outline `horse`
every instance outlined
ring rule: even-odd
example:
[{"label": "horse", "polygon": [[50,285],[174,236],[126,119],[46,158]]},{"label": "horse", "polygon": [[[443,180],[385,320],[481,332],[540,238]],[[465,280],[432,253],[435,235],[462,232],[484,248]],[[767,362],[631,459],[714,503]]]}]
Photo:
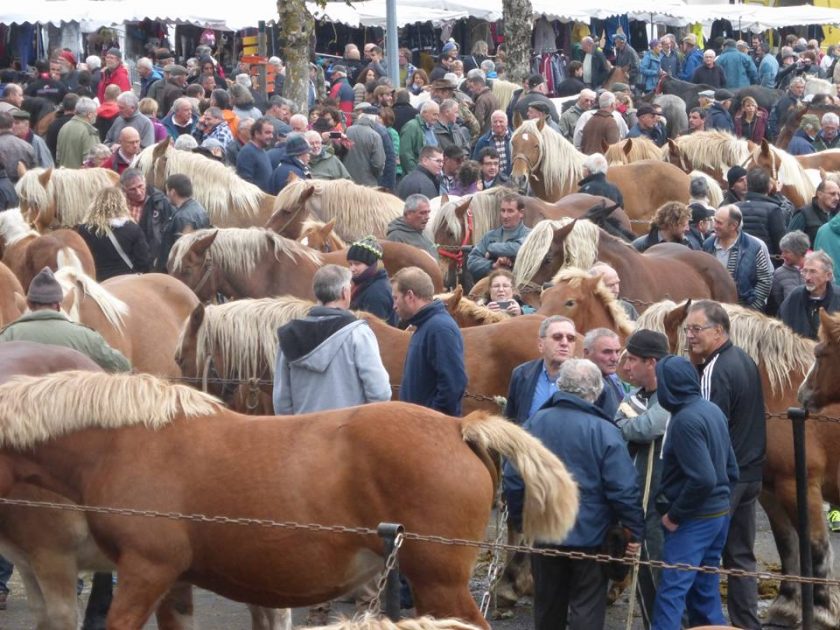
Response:
[{"label": "horse", "polygon": [[0,327],[5,326],[17,319],[23,313],[26,308],[25,292],[16,276],[4,263],[0,262]]},{"label": "horse", "polygon": [[656,91],[657,94],[670,94],[678,96],[685,102],[685,106],[687,111],[699,106],[699,93],[706,90],[714,90],[715,88],[706,84],[696,84],[680,80],[668,75],[664,75],[657,84]]},{"label": "horse", "polygon": [[303,180],[297,179],[285,186],[277,196],[271,215],[265,225],[283,236],[294,239],[300,238],[303,221],[310,217],[325,221],[336,220],[335,231],[344,241],[356,241],[369,234],[384,239],[389,223],[403,214],[404,201],[389,193],[343,180]]},{"label": "horse", "polygon": [[91,203],[101,189],[117,185],[119,181],[119,175],[110,169],[96,168],[87,169],[37,168],[26,170],[21,167],[18,172],[22,174],[15,186],[20,202],[20,211],[31,225],[41,233],[60,227],[70,227],[83,223]]},{"label": "horse", "polygon": [[636,138],[628,138],[612,144],[608,144],[605,140],[602,143],[603,154],[610,166],[626,164],[643,160],[663,160],[662,151],[653,141],[645,137],[641,136]]},{"label": "horse", "polygon": [[806,155],[798,155],[794,157],[804,169],[820,169],[829,172],[833,172],[840,171],[840,149],[830,149]]},{"label": "horse", "polygon": [[335,222],[335,218],[326,223],[313,219],[307,219],[303,224],[301,230],[301,236],[295,239],[303,245],[320,252],[325,253],[346,249],[348,246],[346,242],[334,232]]},{"label": "horse", "polygon": [[770,174],[772,179],[782,184],[781,193],[789,199],[795,208],[799,208],[810,202],[816,193],[816,185],[797,159],[785,151],[774,146],[763,139],[760,145],[756,145],[752,150],[750,155],[751,163],[767,170]]},{"label": "horse", "polygon": [[653,99],[653,103],[661,107],[666,123],[668,138],[674,138],[678,137],[686,132],[688,128],[688,116],[685,101],[677,95],[665,94],[661,95],[656,95]]},{"label": "horse", "polygon": [[[555,201],[578,189],[578,183],[583,177],[583,161],[585,156],[579,152],[563,136],[540,121],[525,121],[514,133],[511,140],[513,158],[512,177],[522,177],[527,176],[536,196],[547,201]],[[631,219],[649,220],[654,210],[666,202],[676,200],[688,203],[690,178],[678,168],[659,159],[612,167],[607,171],[607,179],[619,188],[624,199],[624,210]]]},{"label": "horse", "polygon": [[[784,574],[797,574],[799,569],[798,537],[796,528],[797,508],[794,457],[791,439],[792,426],[787,419],[787,409],[796,404],[797,394],[812,409],[837,401],[836,394],[816,396],[810,393],[830,391],[816,386],[818,381],[836,393],[836,381],[826,382],[827,339],[837,333],[828,325],[828,316],[822,315],[821,344],[816,348],[817,364],[811,368],[816,346],[812,340],[800,337],[780,321],[732,304],[723,304],[730,317],[732,343],[741,348],[756,362],[760,371],[766,409],[769,416],[766,426],[767,438],[767,457],[764,468],[761,503],[768,516],[779,553]],[[835,446],[840,436],[840,425],[836,422],[815,422],[806,423],[806,440],[810,534],[814,573],[816,577],[832,577],[830,538],[822,511],[823,501],[840,502],[840,454]],[[637,323],[639,327],[659,330],[668,336],[673,352],[686,348],[682,324],[687,314],[689,303],[678,305],[665,301],[643,313]],[[768,611],[768,623],[775,625],[798,625],[801,616],[798,584],[782,581],[778,596]],[[814,585],[816,628],[837,628],[840,623],[840,588]],[[832,406],[823,412],[837,417],[840,407]]]},{"label": "horse", "polygon": [[163,274],[126,275],[111,278],[100,284],[84,274],[72,268],[62,268],[55,275],[65,293],[62,307],[72,320],[88,326],[99,332],[107,343],[124,354],[136,370],[164,376],[178,377],[180,372],[173,355],[183,322],[197,305],[198,300],[193,292],[177,279]]},{"label": "horse", "polygon": [[495,311],[483,305],[464,297],[462,288],[459,284],[452,292],[434,296],[445,304],[447,310],[460,328],[467,328],[505,321],[511,316],[503,311]]},{"label": "horse", "polygon": [[[482,541],[496,490],[498,471],[487,450],[506,456],[522,474],[526,485],[523,526],[527,540],[562,540],[576,520],[577,487],[560,460],[524,430],[502,418],[479,412],[459,420],[412,404],[387,402],[300,416],[252,418],[224,409],[214,397],[152,376],[67,372],[34,378],[25,376],[0,387],[1,495],[6,496],[15,480],[27,477],[80,503],[172,512],[259,518],[282,523],[335,523],[369,530],[366,534],[255,527],[154,518],[135,519],[92,513],[86,515],[94,539],[117,565],[119,585],[108,616],[108,627],[140,630],[158,601],[180,577],[227,597],[264,606],[302,606],[327,601],[362,585],[382,569],[382,544],[373,527],[386,520],[401,523],[408,532]],[[468,588],[478,550],[407,540],[399,550],[400,570],[411,585],[418,614],[459,618],[489,630]]]},{"label": "horse", "polygon": [[146,175],[148,182],[163,191],[166,178],[173,174],[184,174],[190,177],[193,184],[196,199],[205,208],[212,224],[219,227],[247,227],[264,225],[273,212],[275,197],[262,191],[259,187],[240,178],[234,170],[215,160],[210,160],[199,154],[174,149],[171,145],[171,140],[167,138],[159,143],[143,150],[135,160],[134,165]]},{"label": "horse", "polygon": [[775,142],[775,146],[781,149],[786,149],[793,135],[799,128],[803,116],[807,114],[816,115],[821,121],[824,114],[830,112],[840,115],[840,106],[823,103],[818,105],[814,105],[809,103],[802,103],[797,105],[793,105],[780,128]]},{"label": "horse", "polygon": [[615,83],[622,83],[626,85],[630,85],[630,71],[629,66],[627,67],[614,65],[611,69],[607,77],[601,87],[610,91]]},{"label": "horse", "polygon": [[736,302],[737,296],[733,280],[724,267],[712,256],[704,252],[694,251],[683,245],[670,243],[661,243],[641,254],[630,245],[611,236],[587,221],[563,220],[556,222],[541,222],[528,236],[519,251],[514,267],[516,285],[526,302],[537,307],[543,283],[550,281],[562,267],[573,266],[588,269],[597,261],[606,262],[616,270],[622,281],[622,297],[632,303],[640,312],[665,296],[672,299],[709,297],[722,302]]},{"label": "horse", "polygon": [[718,183],[726,182],[726,173],[731,166],[746,164],[750,159],[752,145],[748,140],[737,137],[727,132],[718,130],[710,130],[697,132],[679,137],[668,141],[667,148],[662,148],[665,159],[678,166],[686,173],[696,169],[705,173],[714,178]]}]

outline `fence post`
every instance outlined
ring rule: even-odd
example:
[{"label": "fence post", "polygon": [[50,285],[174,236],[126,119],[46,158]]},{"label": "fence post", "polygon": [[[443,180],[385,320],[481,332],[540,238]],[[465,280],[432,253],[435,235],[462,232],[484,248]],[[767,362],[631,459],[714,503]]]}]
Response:
[{"label": "fence post", "polygon": [[[808,504],[808,487],[806,448],[805,441],[808,410],[792,407],[788,410],[788,417],[791,421],[793,432],[797,498],[799,547],[800,555],[800,576],[805,577],[812,577],[813,573],[810,540]],[[802,582],[801,587],[802,630],[812,630],[814,622],[813,597],[813,584]]]},{"label": "fence post", "polygon": [[[383,596],[382,609],[387,617],[392,621],[397,622],[400,618],[400,585],[398,565],[398,558],[396,558],[393,567],[388,571],[386,584]],[[377,528],[378,535],[383,539],[384,555],[387,564],[387,560],[394,550],[395,540],[398,534],[402,533],[404,529],[402,525],[393,523],[380,523]]]}]

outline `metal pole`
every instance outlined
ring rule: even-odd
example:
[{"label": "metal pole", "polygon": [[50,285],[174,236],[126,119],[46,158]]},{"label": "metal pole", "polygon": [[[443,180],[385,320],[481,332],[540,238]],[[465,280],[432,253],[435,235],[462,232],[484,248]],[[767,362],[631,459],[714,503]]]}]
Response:
[{"label": "metal pole", "polygon": [[[788,409],[788,417],[792,423],[794,448],[798,520],[798,526],[800,561],[800,576],[805,577],[812,577],[813,573],[810,540],[808,504],[808,488],[806,450],[805,441],[808,410],[793,407]],[[801,586],[802,630],[811,630],[814,626],[814,617],[813,584],[803,582]]]},{"label": "metal pole", "polygon": [[[396,559],[392,569],[388,572],[382,608],[386,616],[392,621],[399,621],[400,617],[400,584],[398,566],[398,559]],[[393,551],[396,536],[404,531],[403,525],[392,523],[380,523],[377,528],[377,533],[383,540],[386,561]]]},{"label": "metal pole", "polygon": [[[258,20],[257,55],[262,58],[267,58],[266,31],[266,21]],[[258,66],[257,74],[259,86],[259,91],[265,100],[267,97],[267,76],[266,63],[262,62]]]},{"label": "metal pole", "polygon": [[399,81],[398,36],[397,17],[397,7],[396,0],[386,0],[386,53],[385,58],[387,66],[388,76],[391,81],[394,88],[400,88]]}]

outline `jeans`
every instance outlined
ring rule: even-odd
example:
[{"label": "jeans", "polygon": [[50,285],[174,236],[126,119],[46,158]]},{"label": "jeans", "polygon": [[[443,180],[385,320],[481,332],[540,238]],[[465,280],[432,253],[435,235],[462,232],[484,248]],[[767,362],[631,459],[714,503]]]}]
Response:
[{"label": "jeans", "polygon": [[12,575],[14,566],[13,564],[0,555],[0,593],[9,593],[8,582]]}]

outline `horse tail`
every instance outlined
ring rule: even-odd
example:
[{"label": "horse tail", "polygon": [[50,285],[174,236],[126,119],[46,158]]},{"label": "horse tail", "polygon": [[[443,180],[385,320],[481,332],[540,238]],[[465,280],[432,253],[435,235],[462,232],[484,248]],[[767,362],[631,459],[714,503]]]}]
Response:
[{"label": "horse tail", "polygon": [[578,509],[578,491],[576,483],[562,462],[536,438],[506,419],[479,411],[470,414],[461,420],[461,432],[465,441],[497,452],[509,459],[519,472],[525,484],[525,495],[523,513],[523,533],[528,540],[562,540],[575,523]]},{"label": "horse tail", "polygon": [[455,619],[438,619],[428,616],[406,619],[394,622],[386,618],[374,617],[366,613],[362,618],[340,620],[330,625],[315,628],[308,626],[303,630],[441,630],[479,630],[478,626]]},{"label": "horse tail", "polygon": [[83,264],[76,253],[72,248],[65,246],[58,250],[56,257],[56,263],[57,269],[68,268],[72,268],[85,275]]}]

